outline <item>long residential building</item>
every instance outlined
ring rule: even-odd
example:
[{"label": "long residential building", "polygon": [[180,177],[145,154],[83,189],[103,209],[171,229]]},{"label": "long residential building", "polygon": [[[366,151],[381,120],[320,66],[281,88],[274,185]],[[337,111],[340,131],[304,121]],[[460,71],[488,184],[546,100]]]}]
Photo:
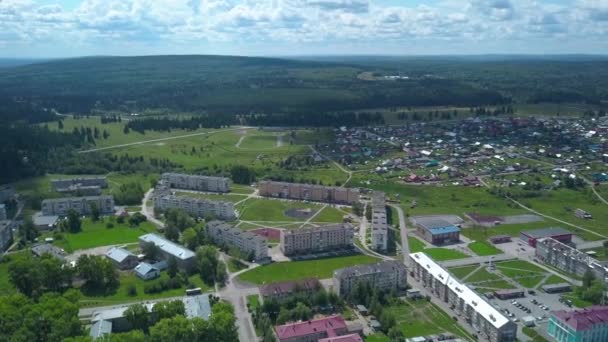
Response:
[{"label": "long residential building", "polygon": [[55,179],[51,180],[51,184],[54,191],[65,193],[77,193],[81,195],[85,195],[89,196],[94,195],[100,195],[103,187],[107,189],[108,185],[106,177],[90,177],[86,178],[79,178],[59,179]]},{"label": "long residential building", "polygon": [[334,287],[340,296],[346,296],[360,283],[367,283],[373,288],[384,291],[393,290],[402,290],[406,288],[407,284],[407,269],[403,263],[395,261],[383,261],[378,263],[367,265],[360,265],[339,269],[334,271],[333,280]]},{"label": "long residential building", "polygon": [[174,173],[163,173],[161,177],[161,181],[170,188],[201,191],[218,192],[229,192],[230,188],[229,179],[224,177],[217,177],[197,175],[193,175]]},{"label": "long residential building", "polygon": [[107,195],[103,195],[99,196],[71,197],[51,199],[46,199],[42,201],[42,214],[45,216],[66,216],[69,210],[74,210],[81,215],[87,215],[91,214],[91,208],[94,204],[98,209],[101,215],[107,215],[113,214],[115,210],[113,196]]},{"label": "long residential building", "polygon": [[202,218],[212,216],[215,218],[223,220],[232,220],[236,218],[234,206],[232,202],[208,200],[184,196],[168,195],[162,195],[153,197],[154,208],[157,210],[164,211],[170,209],[181,209],[191,215]]},{"label": "long residential building", "polygon": [[221,245],[225,245],[236,248],[243,253],[249,255],[253,255],[254,261],[260,261],[268,258],[268,252],[267,239],[261,236],[248,231],[244,231],[224,222],[218,221],[211,221],[206,226],[206,231],[210,239],[215,243]]},{"label": "long residential building", "polygon": [[486,339],[492,342],[509,342],[517,340],[517,325],[488,303],[475,292],[465,285],[460,283],[453,276],[425,254],[421,252],[409,254],[410,266],[410,274],[417,280],[435,296],[452,307],[456,314],[460,316]]},{"label": "long residential building", "polygon": [[536,258],[545,263],[557,268],[562,271],[567,273],[574,274],[581,277],[589,270],[599,279],[601,279],[608,283],[608,268],[599,261],[595,259],[583,252],[552,238],[545,238],[537,241],[536,246]]},{"label": "long residential building", "polygon": [[162,259],[166,260],[172,257],[176,259],[179,268],[185,270],[190,270],[194,268],[195,264],[195,253],[192,251],[184,247],[166,239],[157,234],[149,233],[151,234],[146,234],[139,237],[139,244],[142,249],[148,244],[153,244],[160,250]]},{"label": "long residential building", "polygon": [[267,284],[260,286],[259,290],[262,297],[265,301],[272,299],[279,301],[286,299],[297,293],[311,297],[322,288],[322,286],[319,280],[315,278],[308,278],[308,279],[279,282]]},{"label": "long residential building", "polygon": [[388,246],[388,228],[386,206],[385,193],[381,192],[374,192],[372,196],[371,237],[371,249],[378,251],[386,251]]},{"label": "long residential building", "polygon": [[278,342],[317,342],[323,339],[341,336],[349,334],[348,326],[342,316],[337,315],[317,319],[287,324],[275,327],[275,331]]},{"label": "long residential building", "polygon": [[282,230],[280,236],[280,248],[284,255],[311,254],[344,249],[353,248],[354,244],[353,239],[354,233],[352,224],[342,223],[310,228],[306,228],[294,230]]},{"label": "long residential building", "polygon": [[579,310],[559,311],[552,312],[547,329],[548,334],[557,342],[599,342],[608,341],[608,306],[595,306]]},{"label": "long residential building", "polygon": [[258,184],[258,189],[261,196],[299,200],[344,204],[350,204],[360,201],[359,189],[317,185],[294,183],[267,181],[260,181]]}]

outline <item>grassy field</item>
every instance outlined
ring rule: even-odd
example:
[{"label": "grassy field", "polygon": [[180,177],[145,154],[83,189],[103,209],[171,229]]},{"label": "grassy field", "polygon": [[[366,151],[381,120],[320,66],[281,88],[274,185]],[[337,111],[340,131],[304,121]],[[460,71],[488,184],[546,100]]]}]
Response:
[{"label": "grassy field", "polygon": [[484,286],[485,282],[488,281],[494,281],[501,280],[501,277],[493,273],[488,272],[487,269],[483,267],[468,276],[465,281],[467,283],[475,283],[484,282],[483,284],[479,284],[479,286]]},{"label": "grassy field", "polygon": [[555,275],[551,275],[543,284],[544,285],[549,285],[554,284],[565,283],[568,282],[564,279],[560,277]]},{"label": "grassy field", "polygon": [[449,272],[453,274],[456,278],[462,279],[473,272],[474,271],[480,266],[476,265],[470,265],[472,266],[467,266],[448,268]]},{"label": "grassy field", "polygon": [[239,260],[231,257],[227,263],[228,270],[233,273],[236,272],[240,271],[247,268],[247,265],[242,262]]},{"label": "grassy field", "polygon": [[550,342],[546,339],[535,330],[533,328],[527,327],[525,327],[522,329],[524,334],[531,338],[530,342]]},{"label": "grassy field", "polygon": [[[159,279],[168,279],[168,276],[166,272],[161,273],[161,278],[157,278],[156,280],[146,281],[139,278],[130,272],[121,272],[120,277],[120,286],[114,293],[107,295],[85,295],[81,300],[81,306],[98,306],[109,305],[134,301],[181,296],[185,294],[185,286],[178,289],[171,289],[160,293],[150,294],[144,293],[144,285],[158,280]],[[203,283],[199,275],[194,275],[189,278],[189,282],[199,287],[205,292],[211,289]],[[129,296],[127,292],[128,288],[132,285],[136,286],[137,292],[137,296]]]},{"label": "grassy field", "polygon": [[[250,199],[236,206],[240,213],[240,220],[245,221],[290,222],[303,222],[307,219],[289,216],[285,213],[291,209],[310,209],[312,214],[322,209],[324,205],[313,203],[307,203],[291,201],[285,201],[270,199]],[[342,222],[344,213],[335,208],[327,206],[322,212],[311,221],[313,222],[338,223]]]},{"label": "grassy field", "polygon": [[476,254],[480,256],[486,256],[493,255],[502,254],[502,251],[498,249],[489,243],[485,241],[476,241],[469,244],[468,247],[470,249]]},{"label": "grassy field", "polygon": [[422,241],[417,238],[413,237],[407,237],[410,250],[411,253],[414,253],[423,251],[426,246]]},{"label": "grassy field", "polygon": [[458,259],[466,258],[469,256],[457,250],[443,248],[426,248],[423,252],[436,261],[442,261]]},{"label": "grassy field", "polygon": [[343,221],[343,218],[346,214],[338,209],[330,206],[327,206],[320,212],[314,217],[313,222],[319,222],[324,223],[322,222],[333,223],[338,223]]},{"label": "grassy field", "polygon": [[364,255],[349,256],[300,261],[275,263],[258,267],[239,276],[240,280],[256,284],[264,284],[281,281],[302,279],[312,277],[323,279],[330,278],[333,274],[334,270],[355,265],[368,264],[374,263],[379,261],[379,259]]},{"label": "grassy field", "polygon": [[[141,223],[139,227],[130,228],[127,223],[121,224],[114,222],[114,228],[107,228],[105,222],[93,222],[88,217],[82,221],[82,231],[78,233],[62,233],[63,239],[54,241],[55,244],[69,252],[102,246],[131,243],[138,241],[138,237],[147,233],[156,231],[156,227],[152,223],[146,222]],[[108,222],[109,218],[105,218],[105,221]]]},{"label": "grassy field", "polygon": [[520,260],[516,260],[510,261],[496,263],[497,269],[506,277],[510,278],[525,288],[534,288],[542,282],[543,280],[549,273],[542,269],[528,262]]},{"label": "grassy field", "polygon": [[515,224],[501,225],[493,227],[485,227],[477,226],[465,228],[460,231],[465,236],[473,240],[480,241],[486,241],[490,237],[497,235],[509,235],[513,237],[518,237],[521,231],[523,231],[551,227],[553,224],[547,221],[538,222],[523,224]]},{"label": "grassy field", "polygon": [[222,194],[200,193],[188,192],[180,191],[176,191],[176,195],[200,199],[204,199],[216,201],[222,201],[235,203],[243,200],[247,198],[246,196],[239,194]]},{"label": "grassy field", "polygon": [[251,295],[247,296],[247,304],[251,311],[255,313],[255,309],[260,306],[260,299],[258,295]]},{"label": "grassy field", "polygon": [[479,285],[480,286],[475,286],[475,289],[482,293],[495,291],[497,289],[514,289],[515,287],[506,281],[504,280],[494,280],[496,281],[485,282]]},{"label": "grassy field", "polygon": [[467,334],[451,317],[433,304],[424,300],[417,301],[408,301],[404,304],[389,307],[385,309],[393,313],[397,319],[397,326],[403,333],[406,338],[420,336],[424,336],[449,332],[467,339],[472,340],[472,337]]}]

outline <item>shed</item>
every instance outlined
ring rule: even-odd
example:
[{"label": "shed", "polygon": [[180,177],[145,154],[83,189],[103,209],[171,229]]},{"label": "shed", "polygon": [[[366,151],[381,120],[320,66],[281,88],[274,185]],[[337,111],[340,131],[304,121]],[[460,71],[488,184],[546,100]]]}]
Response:
[{"label": "shed", "polygon": [[532,316],[526,316],[521,318],[521,321],[525,327],[534,327],[535,325],[535,321],[536,321],[534,317]]},{"label": "shed", "polygon": [[363,305],[357,305],[356,307],[358,312],[365,316],[369,315],[367,314],[369,313],[367,308]]},{"label": "shed", "polygon": [[134,270],[136,275],[142,279],[144,280],[148,280],[156,278],[160,276],[160,270],[157,268],[147,263],[143,262],[136,266]]}]

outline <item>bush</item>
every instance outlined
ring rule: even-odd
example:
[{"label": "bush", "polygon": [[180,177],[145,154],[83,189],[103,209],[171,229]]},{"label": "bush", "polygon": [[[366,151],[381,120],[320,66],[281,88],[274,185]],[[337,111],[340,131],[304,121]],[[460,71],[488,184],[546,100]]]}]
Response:
[{"label": "bush", "polygon": [[116,221],[118,224],[123,224],[125,223],[125,219],[124,216],[118,216],[118,219],[117,217]]},{"label": "bush", "polygon": [[127,289],[127,292],[128,296],[133,297],[135,297],[137,294],[137,289],[135,285],[134,284],[130,284]]},{"label": "bush", "polygon": [[107,222],[106,224],[106,228],[109,229],[114,228],[114,224],[111,222]]}]

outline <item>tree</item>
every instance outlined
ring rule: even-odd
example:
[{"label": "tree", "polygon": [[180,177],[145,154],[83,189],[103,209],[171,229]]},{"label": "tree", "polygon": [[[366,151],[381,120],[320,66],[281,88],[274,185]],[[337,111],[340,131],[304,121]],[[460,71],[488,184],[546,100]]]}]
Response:
[{"label": "tree", "polygon": [[153,243],[144,243],[142,247],[142,253],[145,255],[146,259],[153,260],[157,260],[159,257],[161,252],[159,247],[157,246]]},{"label": "tree", "polygon": [[76,272],[81,278],[85,280],[84,290],[99,291],[109,292],[116,288],[119,285],[118,274],[112,262],[101,256],[85,255],[81,255],[78,259],[76,265]]},{"label": "tree", "polygon": [[156,320],[159,321],[163,319],[172,318],[178,315],[185,316],[185,307],[183,301],[179,300],[173,300],[175,301],[163,302],[158,302],[153,306],[152,311],[156,316]]},{"label": "tree", "polygon": [[59,130],[63,130],[64,129],[64,125],[62,120],[58,120],[58,128]]},{"label": "tree", "polygon": [[39,234],[38,230],[34,224],[32,219],[28,215],[24,220],[23,224],[19,227],[19,236],[21,240],[25,243],[31,241],[33,241]]},{"label": "tree", "polygon": [[75,210],[71,209],[69,209],[67,215],[67,220],[62,222],[64,225],[64,230],[66,230],[72,233],[76,233],[81,231],[81,220],[79,215]]},{"label": "tree", "polygon": [[256,180],[255,170],[245,166],[241,165],[234,165],[230,171],[232,180],[237,184],[250,184]]},{"label": "tree", "polygon": [[139,330],[132,330],[132,331],[121,333],[113,333],[109,335],[105,335],[102,337],[95,340],[97,342],[143,342],[147,341],[147,338],[143,331]]},{"label": "tree", "polygon": [[390,341],[393,342],[401,342],[404,340],[404,336],[402,331],[398,328],[396,327],[392,327],[388,332],[388,336]]},{"label": "tree", "polygon": [[141,304],[133,304],[128,307],[124,313],[125,318],[129,322],[133,329],[140,330],[147,332],[150,325],[150,313],[147,308],[147,307]]},{"label": "tree", "polygon": [[215,275],[215,282],[221,285],[225,284],[228,278],[228,276],[225,263],[222,261],[218,261],[216,268]]},{"label": "tree", "polygon": [[175,226],[171,225],[167,225],[164,230],[164,234],[167,239],[171,241],[175,242],[179,240],[179,231]]},{"label": "tree", "polygon": [[[176,316],[174,317],[160,320],[158,323],[151,327],[149,336],[151,341],[155,342],[176,341],[193,342],[198,340],[201,341],[213,341],[210,339],[206,339],[204,335],[202,339],[195,339],[195,334],[192,322],[184,317],[182,316]],[[195,318],[201,320],[200,318]]]},{"label": "tree", "polygon": [[40,294],[42,286],[42,281],[40,272],[32,256],[28,254],[26,257],[20,258],[22,257],[17,258],[9,263],[8,268],[9,278],[12,284],[22,293],[28,297],[36,297]]},{"label": "tree", "polygon": [[100,217],[100,211],[96,203],[92,202],[90,205],[91,219],[94,223],[95,222],[99,221]]},{"label": "tree", "polygon": [[51,291],[57,292],[64,287],[71,285],[72,269],[64,266],[63,262],[56,258],[50,255],[43,255],[40,259],[39,263],[40,277],[42,286],[48,290]]},{"label": "tree", "polygon": [[583,278],[583,288],[586,289],[590,287],[595,279],[595,275],[589,270],[588,270],[584,273]]},{"label": "tree", "polygon": [[199,271],[201,277],[206,284],[212,285],[216,280],[216,275],[218,264],[218,252],[214,247],[210,246],[202,246],[197,249],[196,254],[197,267]]},{"label": "tree", "polygon": [[195,248],[199,246],[199,241],[197,232],[192,228],[186,228],[182,233],[181,240],[182,244],[186,246],[187,248],[192,250],[197,249]]},{"label": "tree", "polygon": [[170,278],[174,278],[177,274],[179,270],[178,269],[178,265],[177,261],[175,257],[172,256],[168,258],[167,263],[168,265],[167,272]]}]

